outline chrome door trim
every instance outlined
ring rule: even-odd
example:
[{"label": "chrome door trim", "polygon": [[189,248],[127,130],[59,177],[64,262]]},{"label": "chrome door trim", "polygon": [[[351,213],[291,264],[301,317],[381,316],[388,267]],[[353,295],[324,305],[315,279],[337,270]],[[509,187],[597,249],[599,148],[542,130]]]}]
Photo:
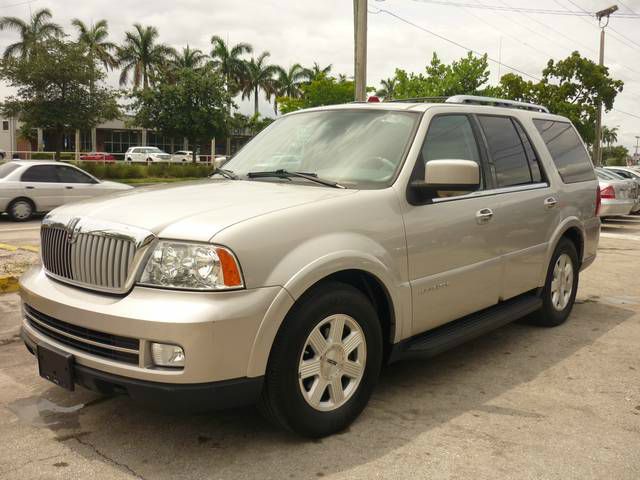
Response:
[{"label": "chrome door trim", "polygon": [[493,189],[478,191],[463,195],[459,195],[450,197],[436,198],[432,199],[432,203],[440,203],[452,201],[496,195],[510,193],[542,189],[551,187],[548,183],[544,182],[542,183],[538,183],[508,187],[497,188]]}]

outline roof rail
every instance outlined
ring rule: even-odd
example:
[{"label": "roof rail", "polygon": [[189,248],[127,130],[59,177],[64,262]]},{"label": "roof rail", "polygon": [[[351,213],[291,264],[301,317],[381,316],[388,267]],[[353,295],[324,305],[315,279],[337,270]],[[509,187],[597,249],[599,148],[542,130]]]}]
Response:
[{"label": "roof rail", "polygon": [[545,113],[550,113],[546,107],[540,105],[529,103],[510,100],[497,98],[469,95],[456,95],[450,97],[445,100],[445,103],[472,104],[495,106],[509,108],[514,108]]},{"label": "roof rail", "polygon": [[443,103],[450,97],[444,96],[433,96],[429,97],[419,97],[399,99],[393,99],[389,102],[400,103]]}]

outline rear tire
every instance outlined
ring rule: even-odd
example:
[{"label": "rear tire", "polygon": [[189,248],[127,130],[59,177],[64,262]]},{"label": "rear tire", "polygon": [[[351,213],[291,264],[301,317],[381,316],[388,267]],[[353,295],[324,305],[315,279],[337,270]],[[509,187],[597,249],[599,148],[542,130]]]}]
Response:
[{"label": "rear tire", "polygon": [[526,319],[531,323],[540,326],[551,327],[560,325],[566,321],[572,310],[577,292],[579,277],[579,265],[578,254],[574,243],[563,237],[558,244],[551,258],[544,287],[541,295],[543,302],[543,307]]},{"label": "rear tire", "polygon": [[367,404],[379,376],[382,360],[382,332],[377,314],[370,301],[357,288],[336,281],[316,287],[302,297],[286,317],[274,343],[267,368],[264,388],[259,406],[264,415],[278,426],[307,437],[318,438],[341,431],[354,421]]},{"label": "rear tire", "polygon": [[28,221],[33,215],[35,209],[33,203],[27,199],[22,198],[12,201],[7,210],[7,212],[12,220],[17,222],[21,222]]}]

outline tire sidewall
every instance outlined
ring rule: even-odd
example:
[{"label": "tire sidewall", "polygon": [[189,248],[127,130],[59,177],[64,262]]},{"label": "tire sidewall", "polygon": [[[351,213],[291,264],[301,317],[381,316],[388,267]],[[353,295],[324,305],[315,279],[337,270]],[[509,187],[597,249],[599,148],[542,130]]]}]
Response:
[{"label": "tire sidewall", "polygon": [[[579,264],[577,251],[573,243],[563,238],[557,246],[551,258],[542,297],[543,301],[543,311],[550,324],[558,325],[566,321],[572,310],[577,292],[579,276]],[[553,306],[551,296],[551,284],[553,280],[553,273],[557,260],[563,254],[567,254],[572,262],[573,272],[573,279],[572,292],[567,306],[562,310],[558,310]]]},{"label": "tire sidewall", "polygon": [[[310,436],[322,436],[342,429],[354,420],[365,407],[378,379],[382,361],[382,334],[379,321],[374,308],[364,295],[353,287],[346,285],[334,291],[327,289],[304,300],[286,319],[283,331],[287,340],[281,344],[283,348],[282,357],[285,366],[279,381],[279,397],[284,400],[288,421],[295,430]],[[334,411],[326,412],[316,410],[308,404],[300,390],[298,374],[299,361],[307,339],[312,330],[324,319],[335,314],[345,314],[353,318],[360,326],[365,337],[367,353],[365,371],[356,391],[346,403]]]},{"label": "tire sidewall", "polygon": [[[34,212],[34,208],[32,203],[23,199],[19,199],[21,200],[16,200],[11,203],[8,209],[9,215],[13,221],[19,222],[23,222],[27,221],[32,217]],[[14,210],[15,206],[20,203],[25,203],[29,205],[30,211],[29,215],[25,218],[19,218],[15,215]]]}]

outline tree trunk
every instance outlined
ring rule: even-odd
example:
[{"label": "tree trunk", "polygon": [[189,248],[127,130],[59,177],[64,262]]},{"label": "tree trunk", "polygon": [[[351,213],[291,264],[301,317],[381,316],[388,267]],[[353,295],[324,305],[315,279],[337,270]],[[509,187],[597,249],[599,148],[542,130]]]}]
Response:
[{"label": "tree trunk", "polygon": [[274,115],[277,116],[278,114],[278,106],[277,99],[278,98],[274,99]]},{"label": "tree trunk", "polygon": [[259,91],[257,85],[254,90],[254,114],[257,118],[258,113],[259,115],[258,97]]},{"label": "tree trunk", "polygon": [[192,149],[192,163],[196,163],[197,161],[197,148],[199,144],[197,140],[196,139],[188,138],[189,144]]},{"label": "tree trunk", "polygon": [[60,161],[61,159],[61,150],[63,141],[64,129],[65,128],[60,127],[56,127],[55,132],[55,153],[54,157],[56,161]]}]

